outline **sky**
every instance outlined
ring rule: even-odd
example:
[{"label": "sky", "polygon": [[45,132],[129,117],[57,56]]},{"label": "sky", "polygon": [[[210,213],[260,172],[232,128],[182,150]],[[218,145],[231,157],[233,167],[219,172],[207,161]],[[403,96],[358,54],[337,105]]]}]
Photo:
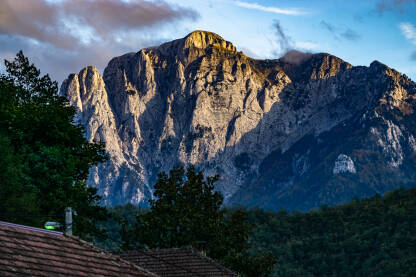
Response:
[{"label": "sky", "polygon": [[[260,0],[254,1],[242,0],[42,0],[0,0],[0,59],[12,60],[20,49],[44,74],[48,73],[54,80],[61,82],[71,73],[78,73],[84,66],[95,65],[102,73],[111,58],[130,52],[137,52],[142,48],[158,45],[164,42],[183,37],[194,30],[204,30],[214,32],[231,42],[248,56],[260,59],[277,59],[292,49],[313,53],[326,52],[336,56],[354,65],[369,65],[372,61],[377,60],[409,76],[412,80],[416,81],[416,0]],[[0,71],[5,71],[1,62]]]}]

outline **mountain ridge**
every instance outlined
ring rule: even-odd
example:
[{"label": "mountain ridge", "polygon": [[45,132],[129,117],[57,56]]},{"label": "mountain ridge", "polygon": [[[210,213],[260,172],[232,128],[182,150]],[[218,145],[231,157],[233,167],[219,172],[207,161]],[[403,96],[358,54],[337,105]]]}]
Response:
[{"label": "mountain ridge", "polygon": [[[145,48],[136,53],[129,53],[112,59],[101,76],[94,66],[85,68],[78,74],[72,74],[62,84],[61,91],[78,110],[76,121],[86,127],[86,135],[89,140],[105,141],[111,158],[108,162],[92,170],[88,181],[89,185],[96,186],[108,206],[128,202],[141,203],[152,196],[152,187],[158,172],[168,170],[176,164],[195,165],[209,175],[218,174],[222,175],[217,188],[222,191],[227,203],[258,205],[274,208],[282,207],[266,203],[285,202],[283,194],[259,203],[255,196],[271,184],[282,168],[267,170],[268,177],[264,178],[261,168],[276,152],[289,153],[297,142],[310,136],[317,138],[341,124],[349,123],[367,113],[371,115],[381,100],[393,110],[398,109],[400,113],[413,114],[413,95],[416,91],[411,80],[376,60],[369,67],[352,65],[328,53],[310,54],[293,51],[278,60],[258,60],[247,57],[229,42],[212,32],[196,31],[183,38],[165,43],[158,47]],[[285,207],[307,209],[331,202],[317,196],[308,204],[287,205]],[[296,181],[299,176],[288,183],[280,182],[271,195],[293,188],[304,182]],[[363,195],[352,189],[344,201],[356,196],[369,196],[377,191],[369,189]],[[305,176],[313,175],[315,165],[304,161]],[[285,163],[296,163],[294,156],[290,156]],[[268,179],[269,183],[255,186],[262,179]],[[355,157],[347,155],[353,163]],[[363,174],[359,168],[355,175]],[[312,194],[321,193],[322,188]]]}]

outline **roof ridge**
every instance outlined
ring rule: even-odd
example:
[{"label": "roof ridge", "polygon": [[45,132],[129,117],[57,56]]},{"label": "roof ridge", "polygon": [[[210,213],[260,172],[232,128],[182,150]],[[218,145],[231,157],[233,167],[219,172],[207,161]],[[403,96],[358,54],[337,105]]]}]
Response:
[{"label": "roof ridge", "polygon": [[[183,268],[181,267],[166,260],[161,257],[158,257],[157,254],[172,252],[179,250],[183,250],[189,253],[197,256],[202,259],[203,259],[216,268],[220,271],[225,272],[233,276],[241,276],[224,266],[218,262],[209,257],[203,253],[196,249],[191,246],[185,246],[187,247],[169,248],[156,249],[142,250],[135,249],[121,253],[119,254],[124,255],[122,254],[127,255],[136,253],[138,254],[143,253],[147,253],[152,256],[155,255],[153,258],[157,259],[166,263],[173,265],[173,266]],[[187,269],[183,269],[191,273],[193,272]]]},{"label": "roof ridge", "polygon": [[53,235],[62,236],[63,234],[63,232],[53,231],[35,227],[17,224],[3,221],[0,221],[0,226],[4,226],[8,227],[17,228],[24,230],[33,231],[41,233],[49,234]]},{"label": "roof ridge", "polygon": [[[139,250],[142,251],[150,251],[148,252],[155,251],[164,251],[168,252],[166,251],[182,250],[186,250],[190,247],[177,247],[173,248],[165,248],[155,249]],[[133,251],[135,251],[134,249]]]},{"label": "roof ridge", "polygon": [[[156,255],[158,254],[156,252],[155,255],[151,254],[152,250],[134,250],[129,252],[131,253],[135,252],[136,253],[143,253],[144,255],[152,257],[154,259],[161,261],[166,264],[170,264],[172,266],[180,269],[186,272],[194,274],[201,276],[199,273],[195,272],[194,272],[179,265],[171,262]],[[187,250],[184,248],[166,248],[161,251],[167,252],[167,250],[179,250],[183,249]],[[155,252],[158,251],[160,251],[160,249],[156,249]]]},{"label": "roof ridge", "polygon": [[121,257],[114,254],[96,246],[95,245],[80,238],[79,237],[67,234],[64,234],[64,236],[83,244],[84,246],[89,247],[93,250],[99,252],[102,254],[107,255],[110,259],[121,262],[136,269],[155,277],[159,277],[161,276],[154,274],[156,273],[151,272],[144,268],[137,265],[126,260],[121,258]]},{"label": "roof ridge", "polygon": [[191,250],[192,253],[197,255],[200,257],[205,259],[213,265],[219,269],[235,276],[239,276],[238,274],[224,266],[218,262],[214,260],[198,250],[190,246],[191,247],[187,247],[187,249]]}]

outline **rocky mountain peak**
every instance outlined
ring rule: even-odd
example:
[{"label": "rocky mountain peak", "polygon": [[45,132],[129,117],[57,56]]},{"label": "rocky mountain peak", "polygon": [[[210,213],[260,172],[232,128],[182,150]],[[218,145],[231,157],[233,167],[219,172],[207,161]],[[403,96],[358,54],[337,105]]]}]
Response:
[{"label": "rocky mountain peak", "polygon": [[212,32],[198,30],[191,33],[184,37],[184,38],[165,43],[157,47],[153,47],[147,48],[147,50],[159,52],[165,56],[175,57],[180,60],[184,64],[188,64],[200,57],[209,53],[216,52],[227,53],[232,55],[237,54],[236,48],[232,43],[227,41],[220,36]]},{"label": "rocky mountain peak", "polygon": [[222,49],[226,51],[236,52],[236,48],[232,43],[225,40],[220,36],[214,33],[210,32],[197,30],[187,35],[184,39],[184,49],[195,47],[196,48],[205,49],[211,47]]},{"label": "rocky mountain peak", "polygon": [[97,97],[97,95],[93,96],[92,93],[99,89],[103,89],[105,85],[103,80],[98,70],[95,66],[87,66],[81,70],[78,74],[72,74],[62,83],[61,90],[61,94],[65,96],[69,99],[71,105],[75,106],[79,111],[83,111],[84,103],[92,97]]},{"label": "rocky mountain peak", "polygon": [[380,68],[387,69],[388,67],[384,64],[377,60],[374,60],[372,63],[371,61],[370,68]]},{"label": "rocky mountain peak", "polygon": [[292,81],[307,81],[311,79],[324,79],[335,76],[340,72],[352,68],[352,65],[335,56],[325,53],[312,54],[310,53],[305,53],[294,50],[287,53],[281,58],[278,61],[279,66],[288,74]]}]

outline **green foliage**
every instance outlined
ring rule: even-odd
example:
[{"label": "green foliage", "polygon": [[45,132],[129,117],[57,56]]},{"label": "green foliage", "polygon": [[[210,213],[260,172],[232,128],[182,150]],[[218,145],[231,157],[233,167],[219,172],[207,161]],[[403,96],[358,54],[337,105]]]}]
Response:
[{"label": "green foliage", "polygon": [[[186,176],[183,168],[177,168],[170,171],[170,177],[165,173],[159,174],[158,179],[154,187],[154,195],[157,200],[150,200],[151,212],[144,215],[138,218],[138,224],[145,227],[141,233],[141,240],[152,248],[165,248],[186,246],[191,242],[198,248],[214,242],[214,238],[220,235],[222,220],[224,216],[224,211],[220,210],[222,199],[221,195],[217,192],[212,193],[214,187],[213,184],[217,178],[209,178],[205,181],[201,173],[196,174],[194,170],[190,169],[186,172]],[[206,246],[211,249],[211,245]]]},{"label": "green foliage", "polygon": [[[36,205],[36,198],[35,189],[24,185],[20,178],[22,171],[22,159],[20,156],[14,155],[12,146],[8,137],[1,133],[0,134],[0,212],[0,218],[5,218],[14,223],[20,219],[16,216],[22,214],[29,210],[35,213],[39,213],[39,209]],[[4,217],[6,212],[9,214],[8,217]]]},{"label": "green foliage", "polygon": [[96,194],[96,189],[85,186],[90,167],[105,160],[105,151],[103,145],[90,143],[83,137],[83,127],[73,124],[74,108],[69,106],[66,100],[58,95],[58,84],[50,79],[48,75],[40,77],[40,72],[20,51],[13,62],[5,61],[6,70],[8,74],[0,76],[0,161],[1,167],[5,169],[0,174],[0,209],[1,219],[27,225],[42,226],[45,220],[57,220],[62,222],[65,207],[72,206],[80,215],[76,217],[75,234],[88,238],[88,234],[94,231],[94,220],[105,217],[105,209],[98,205],[99,198]]},{"label": "green foliage", "polygon": [[169,175],[163,172],[159,174],[154,193],[155,199],[150,200],[150,211],[137,217],[135,229],[122,231],[122,235],[125,249],[144,248],[166,248],[191,246],[205,252],[210,257],[245,276],[267,276],[273,267],[274,257],[270,254],[266,254],[261,251],[250,253],[250,247],[249,238],[251,227],[247,222],[247,212],[242,209],[228,212],[221,208],[223,201],[222,195],[213,189],[218,176],[204,178],[202,172],[196,172],[194,168],[190,167],[185,171],[183,167],[176,167],[170,171]]},{"label": "green foliage", "polygon": [[147,208],[139,207],[129,203],[128,204],[117,206],[107,208],[108,213],[108,217],[105,221],[101,221],[97,223],[97,227],[102,230],[106,230],[106,234],[98,233],[94,233],[94,244],[102,248],[112,252],[120,252],[122,243],[122,234],[126,235],[127,230],[131,230],[134,226],[136,222],[136,217],[146,213],[150,210]]},{"label": "green foliage", "polygon": [[356,200],[344,205],[332,207],[326,207],[306,213],[273,212],[254,209],[249,212],[249,221],[257,227],[253,231],[251,239],[255,248],[272,251],[277,257],[277,262],[272,276],[416,276],[416,236],[414,231],[416,227],[416,188],[407,191],[402,189],[388,193],[383,197],[378,196],[361,200]]}]

